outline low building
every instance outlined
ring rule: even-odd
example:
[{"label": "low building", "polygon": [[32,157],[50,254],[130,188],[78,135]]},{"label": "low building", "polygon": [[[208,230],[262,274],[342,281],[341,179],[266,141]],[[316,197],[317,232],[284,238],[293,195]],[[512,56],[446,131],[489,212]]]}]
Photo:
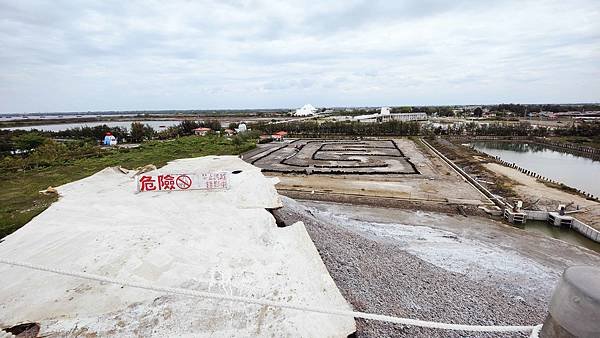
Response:
[{"label": "low building", "polygon": [[310,104],[306,104],[301,108],[297,109],[294,114],[296,116],[311,116],[316,114],[317,109],[313,106]]},{"label": "low building", "polygon": [[280,131],[276,133],[275,133],[271,136],[273,140],[278,141],[284,141],[285,137],[289,134],[288,133],[284,131]]},{"label": "low building", "polygon": [[379,113],[363,115],[355,116],[352,121],[365,122],[378,122],[378,123],[391,121],[395,120],[404,122],[411,121],[427,121],[427,114],[422,112],[406,113],[391,113],[389,107],[382,107]]},{"label": "low building", "polygon": [[212,129],[204,127],[200,127],[202,128],[197,128],[193,130],[195,135],[202,136],[204,136],[208,134]]},{"label": "low building", "polygon": [[235,130],[231,129],[226,129],[222,132],[228,136],[232,136],[236,134]]},{"label": "low building", "polygon": [[115,136],[110,132],[107,132],[105,135],[103,142],[104,145],[112,146],[117,145],[117,140]]}]

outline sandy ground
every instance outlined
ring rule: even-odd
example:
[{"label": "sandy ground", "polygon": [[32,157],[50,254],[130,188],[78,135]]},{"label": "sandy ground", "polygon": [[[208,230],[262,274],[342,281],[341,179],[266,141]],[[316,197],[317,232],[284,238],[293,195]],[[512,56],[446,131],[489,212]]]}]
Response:
[{"label": "sandy ground", "polygon": [[[504,225],[486,218],[457,216],[437,213],[357,206],[353,205],[284,199],[284,207],[279,214],[290,221],[303,220],[331,275],[346,298],[357,310],[446,322],[470,324],[517,324],[528,325],[541,323],[545,316],[552,291],[563,270],[569,265],[600,265],[600,255],[592,251]],[[519,334],[481,334],[424,329],[387,324],[371,321],[358,321],[357,337],[379,337],[386,336],[411,337],[515,337]]]},{"label": "sandy ground", "polygon": [[578,195],[572,194],[558,189],[552,188],[538,181],[534,178],[518,171],[518,170],[495,163],[488,163],[483,165],[488,169],[505,176],[518,183],[513,189],[528,202],[533,202],[539,200],[536,206],[544,210],[556,210],[559,204],[571,205],[571,209],[579,206],[586,210],[573,215],[588,225],[600,230],[600,203],[588,200]]},{"label": "sandy ground", "polygon": [[[378,197],[399,199],[424,203],[428,202],[473,205],[491,204],[491,202],[440,159],[425,149],[419,148],[412,140],[404,138],[400,139],[394,139],[403,153],[416,167],[420,174],[398,175],[326,175],[280,174],[268,173],[268,175],[280,177],[280,182],[277,186],[278,190],[285,191],[315,192],[325,196],[329,194],[337,194],[360,195],[372,198]],[[258,157],[275,148],[261,147],[261,150],[256,150],[243,155],[246,162]]]}]

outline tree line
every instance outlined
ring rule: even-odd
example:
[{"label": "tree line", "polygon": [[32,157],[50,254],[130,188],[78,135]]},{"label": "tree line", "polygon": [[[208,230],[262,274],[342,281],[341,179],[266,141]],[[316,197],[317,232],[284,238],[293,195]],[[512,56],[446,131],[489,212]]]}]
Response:
[{"label": "tree line", "polygon": [[418,122],[413,122],[391,121],[379,123],[363,123],[354,121],[346,122],[341,121],[337,122],[327,121],[328,122],[306,121],[294,122],[272,124],[261,123],[252,125],[252,129],[259,130],[265,133],[270,134],[280,131],[285,131],[294,136],[305,137],[319,137],[343,135],[356,136],[408,136],[419,135],[420,131],[420,126]]}]

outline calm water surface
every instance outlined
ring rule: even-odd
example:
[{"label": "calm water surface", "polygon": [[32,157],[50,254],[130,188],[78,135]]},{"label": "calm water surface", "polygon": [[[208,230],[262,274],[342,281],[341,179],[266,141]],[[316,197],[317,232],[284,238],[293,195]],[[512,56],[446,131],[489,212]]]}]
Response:
[{"label": "calm water surface", "polygon": [[556,227],[542,221],[535,221],[529,220],[523,225],[515,225],[518,227],[527,231],[540,234],[567,242],[579,246],[585,247],[589,249],[600,253],[600,243],[595,242],[585,237],[574,230],[567,228]]},{"label": "calm water surface", "polygon": [[600,161],[595,161],[591,159],[554,150],[547,147],[535,144],[502,142],[475,142],[470,144],[478,150],[493,156],[499,156],[502,160],[516,164],[521,167],[567,185],[584,191],[592,194],[596,196],[600,196]]},{"label": "calm water surface", "polygon": [[[75,123],[53,124],[30,126],[3,128],[1,129],[18,130],[31,130],[35,129],[45,131],[61,131],[77,127],[86,127],[84,126],[93,127],[102,125],[106,125],[109,127],[121,127],[129,129],[131,126],[132,121],[118,121],[116,122],[91,122]],[[149,125],[155,130],[159,131],[167,127],[179,124],[182,121],[172,120],[141,120],[135,122],[138,122]]]}]

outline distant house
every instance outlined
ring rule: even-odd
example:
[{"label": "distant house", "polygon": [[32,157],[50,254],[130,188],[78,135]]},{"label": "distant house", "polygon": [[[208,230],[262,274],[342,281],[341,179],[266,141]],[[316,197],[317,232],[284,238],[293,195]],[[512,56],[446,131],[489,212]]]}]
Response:
[{"label": "distant house", "polygon": [[315,107],[310,104],[306,104],[301,108],[297,109],[294,114],[296,116],[310,116],[315,115],[315,114],[317,110]]},{"label": "distant house", "polygon": [[225,129],[224,132],[227,136],[231,136],[235,134],[236,133],[235,130],[231,129]]},{"label": "distant house", "polygon": [[238,133],[242,133],[248,130],[247,127],[247,125],[243,122],[239,124],[235,131]]},{"label": "distant house", "polygon": [[117,145],[117,140],[115,136],[110,132],[107,132],[105,135],[103,142],[104,145],[112,146]]},{"label": "distant house", "polygon": [[271,137],[276,141],[283,141],[288,134],[288,133],[284,131],[280,131],[276,133],[274,133]]},{"label": "distant house", "polygon": [[204,136],[211,131],[212,131],[212,129],[204,127],[200,127],[202,128],[197,128],[193,130],[195,135],[202,136]]}]

